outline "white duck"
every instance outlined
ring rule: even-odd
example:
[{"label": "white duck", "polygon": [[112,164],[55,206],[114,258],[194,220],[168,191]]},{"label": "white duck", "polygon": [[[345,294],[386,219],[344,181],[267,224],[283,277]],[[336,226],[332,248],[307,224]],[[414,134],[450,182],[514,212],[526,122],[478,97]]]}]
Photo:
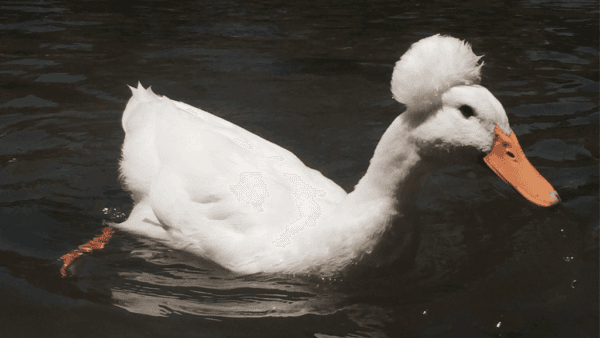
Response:
[{"label": "white duck", "polygon": [[467,43],[451,37],[435,35],[416,42],[396,64],[392,78],[392,92],[396,100],[406,105],[407,110],[395,119],[378,144],[368,170],[352,192],[348,193],[320,173],[305,166],[294,154],[210,113],[156,94],[138,84],[123,114],[123,125],[126,135],[122,151],[121,172],[125,188],[132,193],[135,205],[128,220],[113,227],[161,242],[170,247],[209,259],[232,271],[243,273],[268,272],[334,274],[372,251],[399,215],[399,206],[406,182],[417,169],[435,162],[440,150],[459,153],[469,149],[489,154],[485,160],[492,169],[534,203],[545,207],[559,202],[558,195],[526,160],[510,127],[503,107],[489,91],[479,85],[481,64]]}]

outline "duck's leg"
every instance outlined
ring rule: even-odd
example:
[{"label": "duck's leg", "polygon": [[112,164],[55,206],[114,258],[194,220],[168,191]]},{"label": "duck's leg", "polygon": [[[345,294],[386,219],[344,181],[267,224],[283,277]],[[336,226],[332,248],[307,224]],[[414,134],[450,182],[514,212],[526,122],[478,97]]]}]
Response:
[{"label": "duck's leg", "polygon": [[159,241],[163,241],[167,240],[169,236],[155,215],[146,197],[136,204],[127,221],[113,225],[114,228],[128,232],[139,236],[151,238]]},{"label": "duck's leg", "polygon": [[67,275],[67,267],[78,257],[84,252],[90,252],[96,249],[102,249],[108,242],[114,232],[114,230],[110,227],[105,227],[102,234],[82,245],[78,249],[66,254],[61,257],[64,261],[64,263],[60,271],[61,275],[65,278]]}]

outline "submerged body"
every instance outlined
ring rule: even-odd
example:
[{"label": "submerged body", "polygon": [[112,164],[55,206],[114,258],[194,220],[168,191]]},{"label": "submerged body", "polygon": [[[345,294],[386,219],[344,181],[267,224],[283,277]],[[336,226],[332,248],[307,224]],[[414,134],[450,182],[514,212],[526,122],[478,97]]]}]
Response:
[{"label": "submerged body", "polygon": [[[460,40],[436,35],[415,43],[396,65],[392,79],[392,91],[396,99],[407,105],[407,111],[396,118],[379,142],[367,172],[352,192],[348,193],[317,171],[307,167],[292,153],[208,112],[162,97],[138,85],[123,114],[123,127],[126,133],[121,164],[121,173],[125,187],[131,191],[135,206],[128,220],[114,227],[156,240],[170,247],[209,259],[233,271],[244,273],[267,272],[335,274],[372,251],[399,216],[400,205],[410,188],[411,176],[420,175],[423,168],[440,161],[435,158],[438,151],[457,152],[466,151],[490,152],[500,134],[511,135],[507,116],[501,104],[487,89],[478,85],[481,65],[469,46]],[[527,198],[540,205],[557,203],[559,197],[542,182]]]}]

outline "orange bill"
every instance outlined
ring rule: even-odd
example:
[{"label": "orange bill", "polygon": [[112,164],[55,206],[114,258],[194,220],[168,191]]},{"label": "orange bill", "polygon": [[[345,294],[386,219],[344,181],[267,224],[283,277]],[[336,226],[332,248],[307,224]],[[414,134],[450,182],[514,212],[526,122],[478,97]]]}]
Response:
[{"label": "orange bill", "polygon": [[560,202],[560,198],[555,190],[547,180],[543,178],[527,159],[520,146],[514,132],[509,136],[504,133],[500,127],[496,124],[494,132],[496,136],[491,150],[489,154],[485,156],[484,161],[498,176],[511,185],[526,198],[533,203],[540,206],[546,207],[554,205]]},{"label": "orange bill", "polygon": [[66,275],[66,268],[78,257],[84,252],[90,252],[95,249],[102,249],[108,242],[114,232],[114,230],[110,227],[105,227],[102,234],[98,236],[84,244],[80,246],[80,248],[62,256],[61,258],[65,261],[60,271],[62,276],[65,277]]}]

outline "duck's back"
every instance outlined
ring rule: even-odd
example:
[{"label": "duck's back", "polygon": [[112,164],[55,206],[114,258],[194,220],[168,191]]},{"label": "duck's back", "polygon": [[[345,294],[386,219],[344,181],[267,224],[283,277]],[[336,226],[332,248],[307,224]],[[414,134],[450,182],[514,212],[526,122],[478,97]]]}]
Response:
[{"label": "duck's back", "polygon": [[148,89],[138,86],[128,104],[123,116],[123,127],[126,133],[121,164],[121,172],[126,188],[132,192],[136,204],[143,200],[150,206],[164,228],[182,230],[195,236],[204,236],[193,229],[206,226],[219,228],[217,232],[227,229],[229,236],[254,235],[273,241],[287,227],[300,224],[311,226],[334,209],[346,195],[345,191],[317,171],[307,167],[292,153],[241,128],[218,117],[183,103],[158,96]]}]

